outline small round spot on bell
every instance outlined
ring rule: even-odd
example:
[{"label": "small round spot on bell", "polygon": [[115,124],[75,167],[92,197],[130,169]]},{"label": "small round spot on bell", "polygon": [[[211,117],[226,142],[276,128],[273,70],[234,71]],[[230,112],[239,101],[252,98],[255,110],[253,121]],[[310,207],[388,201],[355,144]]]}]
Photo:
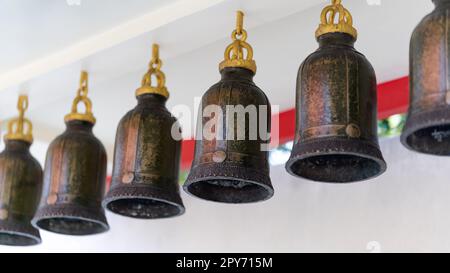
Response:
[{"label": "small round spot on bell", "polygon": [[8,218],[8,211],[5,209],[0,209],[0,220],[4,220]]},{"label": "small round spot on bell", "polygon": [[[42,196],[40,205],[32,222],[34,226],[51,232],[68,235],[88,235],[106,232],[109,228],[101,202],[105,191],[107,158],[104,146],[94,135],[92,131],[95,123],[95,119],[92,113],[92,103],[87,96],[88,90],[88,74],[84,70],[81,74],[80,85],[77,95],[73,102],[71,113],[65,116],[66,129],[62,134],[52,141],[48,149],[44,173],[45,191]],[[83,103],[85,107],[85,113],[78,113],[78,103]]]},{"label": "small round spot on bell", "polygon": [[4,136],[5,144],[5,149],[0,154],[0,244],[14,246],[29,246],[39,244],[41,241],[39,230],[35,228],[30,224],[37,208],[42,189],[42,168],[35,158],[31,155],[29,149],[33,141],[32,132],[32,125],[30,121],[24,117],[24,113],[28,106],[28,96],[20,96],[18,104],[19,113],[19,117],[11,120],[8,124],[8,133]]},{"label": "small round spot on bell", "polygon": [[134,179],[134,174],[132,173],[128,173],[124,175],[122,181],[123,183],[128,184],[132,183]]},{"label": "small round spot on bell", "polygon": [[450,104],[450,91],[447,91],[446,96],[446,102],[449,106]]},{"label": "small round spot on bell", "polygon": [[362,135],[361,134],[360,130],[358,126],[354,124],[349,124],[346,128],[346,133],[349,137],[354,138],[358,138]]},{"label": "small round spot on bell", "polygon": [[[253,58],[253,49],[246,41],[247,33],[243,28],[243,13],[238,11],[236,29],[232,32],[233,43],[228,46],[225,51],[224,61],[220,63],[219,68],[222,77],[220,81],[209,89],[202,98],[202,113],[215,109],[214,114],[204,118],[200,121],[201,128],[208,128],[208,124],[222,118],[226,121],[229,116],[225,130],[211,130],[210,135],[202,134],[201,140],[196,140],[194,160],[188,177],[183,187],[186,192],[197,197],[205,200],[226,203],[247,203],[263,201],[272,197],[274,193],[269,174],[268,152],[262,147],[269,144],[270,122],[271,115],[269,100],[262,90],[255,85],[253,78],[256,72],[256,64]],[[234,116],[240,114],[245,115],[236,119],[244,122],[235,122]],[[251,132],[262,132],[268,133],[253,136]],[[244,114],[246,110],[250,111],[248,115]]]},{"label": "small round spot on bell", "polygon": [[[155,44],[153,48],[153,55],[148,72],[144,75],[141,86],[136,92],[138,105],[126,114],[119,123],[116,138],[114,165],[111,186],[103,201],[103,207],[114,213],[124,216],[143,219],[167,218],[182,215],[185,211],[179,191],[179,167],[181,147],[181,140],[175,138],[171,135],[173,126],[178,126],[177,121],[166,108],[165,104],[169,94],[165,85],[165,75],[160,69],[163,63],[159,58],[159,47]],[[152,85],[152,76],[157,80],[156,86]]]},{"label": "small round spot on bell", "polygon": [[47,199],[47,203],[48,205],[52,205],[56,203],[58,198],[57,195],[58,194],[50,194],[48,198]]},{"label": "small round spot on bell", "polygon": [[375,73],[369,61],[360,53],[355,50],[354,45],[357,35],[350,12],[344,8],[340,1],[332,1],[331,5],[325,7],[321,15],[321,23],[315,34],[320,48],[308,57],[300,66],[297,85],[297,98],[296,103],[297,127],[295,141],[290,158],[286,164],[287,171],[292,175],[314,181],[336,183],[346,183],[367,180],[381,175],[386,169],[386,164],[383,158],[379,147],[377,135],[377,94]]},{"label": "small round spot on bell", "polygon": [[225,161],[226,157],[226,153],[223,151],[217,151],[213,153],[213,161],[216,163],[221,163]]},{"label": "small round spot on bell", "polygon": [[401,137],[402,144],[407,148],[413,151],[426,154],[441,156],[450,156],[450,97],[449,92],[450,88],[449,77],[448,73],[450,60],[450,52],[448,49],[449,40],[448,25],[450,18],[450,1],[446,0],[432,0],[435,4],[436,8],[420,22],[413,32],[410,43],[410,103],[406,122]]}]

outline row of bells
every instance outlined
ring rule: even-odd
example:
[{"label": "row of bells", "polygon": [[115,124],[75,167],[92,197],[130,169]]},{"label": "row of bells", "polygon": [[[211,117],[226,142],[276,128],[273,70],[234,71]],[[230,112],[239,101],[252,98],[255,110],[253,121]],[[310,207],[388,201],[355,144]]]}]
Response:
[{"label": "row of bells", "polygon": [[[71,113],[65,117],[67,129],[49,145],[44,172],[28,150],[32,142],[31,123],[23,117],[28,104],[26,96],[19,99],[19,117],[10,122],[5,140],[6,148],[0,155],[0,245],[32,245],[41,242],[38,229],[69,235],[84,235],[102,233],[109,229],[104,210],[125,216],[144,219],[164,218],[182,215],[185,210],[180,196],[178,183],[181,142],[172,137],[172,128],[177,121],[166,108],[165,103],[169,95],[165,83],[165,76],[161,69],[158,47],[154,44],[152,61],[140,88],[136,91],[137,105],[122,118],[117,129],[111,186],[105,196],[106,154],[103,145],[91,132],[95,122],[89,97],[87,73],[83,72],[77,96],[73,103]],[[377,86],[374,70],[366,58],[353,47],[357,35],[350,12],[342,6],[341,1],[335,0],[321,13],[321,23],[316,33],[319,48],[304,61],[299,70],[297,86],[297,128],[292,154],[286,165],[287,172],[295,176],[323,182],[345,183],[366,180],[382,174],[386,169],[377,138]],[[449,34],[450,0],[434,0],[437,8],[421,22],[414,32],[411,42],[411,102],[408,118],[401,140],[404,145],[414,151],[438,155],[450,155],[450,141]],[[188,177],[183,187],[186,192],[202,199],[226,203],[246,203],[268,200],[274,193],[269,174],[268,153],[260,147],[270,141],[260,137],[255,140],[227,140],[227,127],[216,131],[216,138],[196,140],[194,161]],[[226,110],[226,105],[256,105],[270,107],[269,99],[252,81],[256,71],[252,48],[246,41],[247,33],[243,28],[243,12],[238,12],[236,29],[232,33],[233,43],[225,50],[225,60],[220,64],[221,80],[207,91],[202,99],[202,108],[215,104]],[[262,120],[270,124],[270,110],[266,116],[258,116],[258,123]],[[78,113],[78,103],[83,103],[86,109],[85,113]],[[200,126],[207,124],[211,118],[202,118]],[[250,121],[246,116],[246,131]],[[152,86],[152,78],[158,81]]]}]

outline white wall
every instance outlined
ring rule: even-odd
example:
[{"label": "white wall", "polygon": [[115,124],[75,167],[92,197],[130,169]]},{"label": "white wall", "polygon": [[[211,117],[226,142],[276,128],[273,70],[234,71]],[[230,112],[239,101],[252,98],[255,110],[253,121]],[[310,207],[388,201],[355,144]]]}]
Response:
[{"label": "white wall", "polygon": [[133,220],[108,214],[111,230],[106,234],[82,238],[55,235],[42,231],[43,244],[36,247],[22,248],[0,247],[0,252],[23,251],[39,252],[43,251],[60,252],[83,251],[136,252],[367,252],[368,242],[377,241],[383,252],[397,252],[402,251],[413,252],[450,251],[450,158],[441,158],[421,155],[409,152],[400,145],[398,138],[382,140],[382,148],[388,165],[388,171],[381,177],[370,182],[347,185],[331,185],[298,180],[289,176],[281,165],[272,168],[272,177],[276,192],[275,197],[268,202],[254,205],[222,205],[199,200],[183,195],[187,211],[185,215],[177,219],[149,221]]}]

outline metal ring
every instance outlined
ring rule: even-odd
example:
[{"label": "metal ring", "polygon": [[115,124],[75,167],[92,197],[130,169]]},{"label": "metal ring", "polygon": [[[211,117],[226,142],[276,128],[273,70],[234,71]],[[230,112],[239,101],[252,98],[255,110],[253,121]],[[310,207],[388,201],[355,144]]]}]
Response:
[{"label": "metal ring", "polygon": [[236,30],[233,31],[231,37],[233,40],[246,41],[247,37],[247,33],[246,30],[243,29],[241,34],[238,34],[238,31]]}]

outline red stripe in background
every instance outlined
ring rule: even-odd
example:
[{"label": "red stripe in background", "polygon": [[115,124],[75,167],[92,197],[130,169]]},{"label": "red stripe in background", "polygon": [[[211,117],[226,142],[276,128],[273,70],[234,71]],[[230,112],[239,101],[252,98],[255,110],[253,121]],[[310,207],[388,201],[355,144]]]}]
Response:
[{"label": "red stripe in background", "polygon": [[182,170],[186,170],[190,169],[191,164],[193,159],[195,143],[195,140],[193,139],[189,139],[187,140],[183,140],[182,143],[181,165],[181,167]]},{"label": "red stripe in background", "polygon": [[409,77],[404,77],[395,80],[383,83],[378,85],[378,119],[384,119],[396,114],[404,113],[408,110],[409,100]]},{"label": "red stripe in background", "polygon": [[[398,79],[380,84],[377,86],[378,92],[378,119],[384,119],[395,114],[405,113],[407,110],[409,102],[409,77],[404,77]],[[273,116],[273,120],[279,120],[279,128],[278,143],[283,144],[294,139],[295,133],[295,125],[296,119],[295,108],[282,112]],[[182,144],[181,167],[184,170],[188,170],[190,167],[193,159],[195,142],[192,138],[187,140],[183,140]],[[272,142],[276,142],[276,134],[272,134]]]},{"label": "red stripe in background", "polygon": [[[379,84],[377,87],[378,91],[378,119],[384,119],[395,114],[405,113],[407,111],[409,102],[409,77],[405,77]],[[295,108],[282,112],[273,116],[273,120],[279,120],[279,127],[278,144],[283,144],[294,139],[296,118]],[[181,166],[184,171],[190,168],[193,158],[195,142],[193,139],[183,141],[181,161]],[[272,142],[277,143],[275,139],[276,135],[272,135]]]}]

